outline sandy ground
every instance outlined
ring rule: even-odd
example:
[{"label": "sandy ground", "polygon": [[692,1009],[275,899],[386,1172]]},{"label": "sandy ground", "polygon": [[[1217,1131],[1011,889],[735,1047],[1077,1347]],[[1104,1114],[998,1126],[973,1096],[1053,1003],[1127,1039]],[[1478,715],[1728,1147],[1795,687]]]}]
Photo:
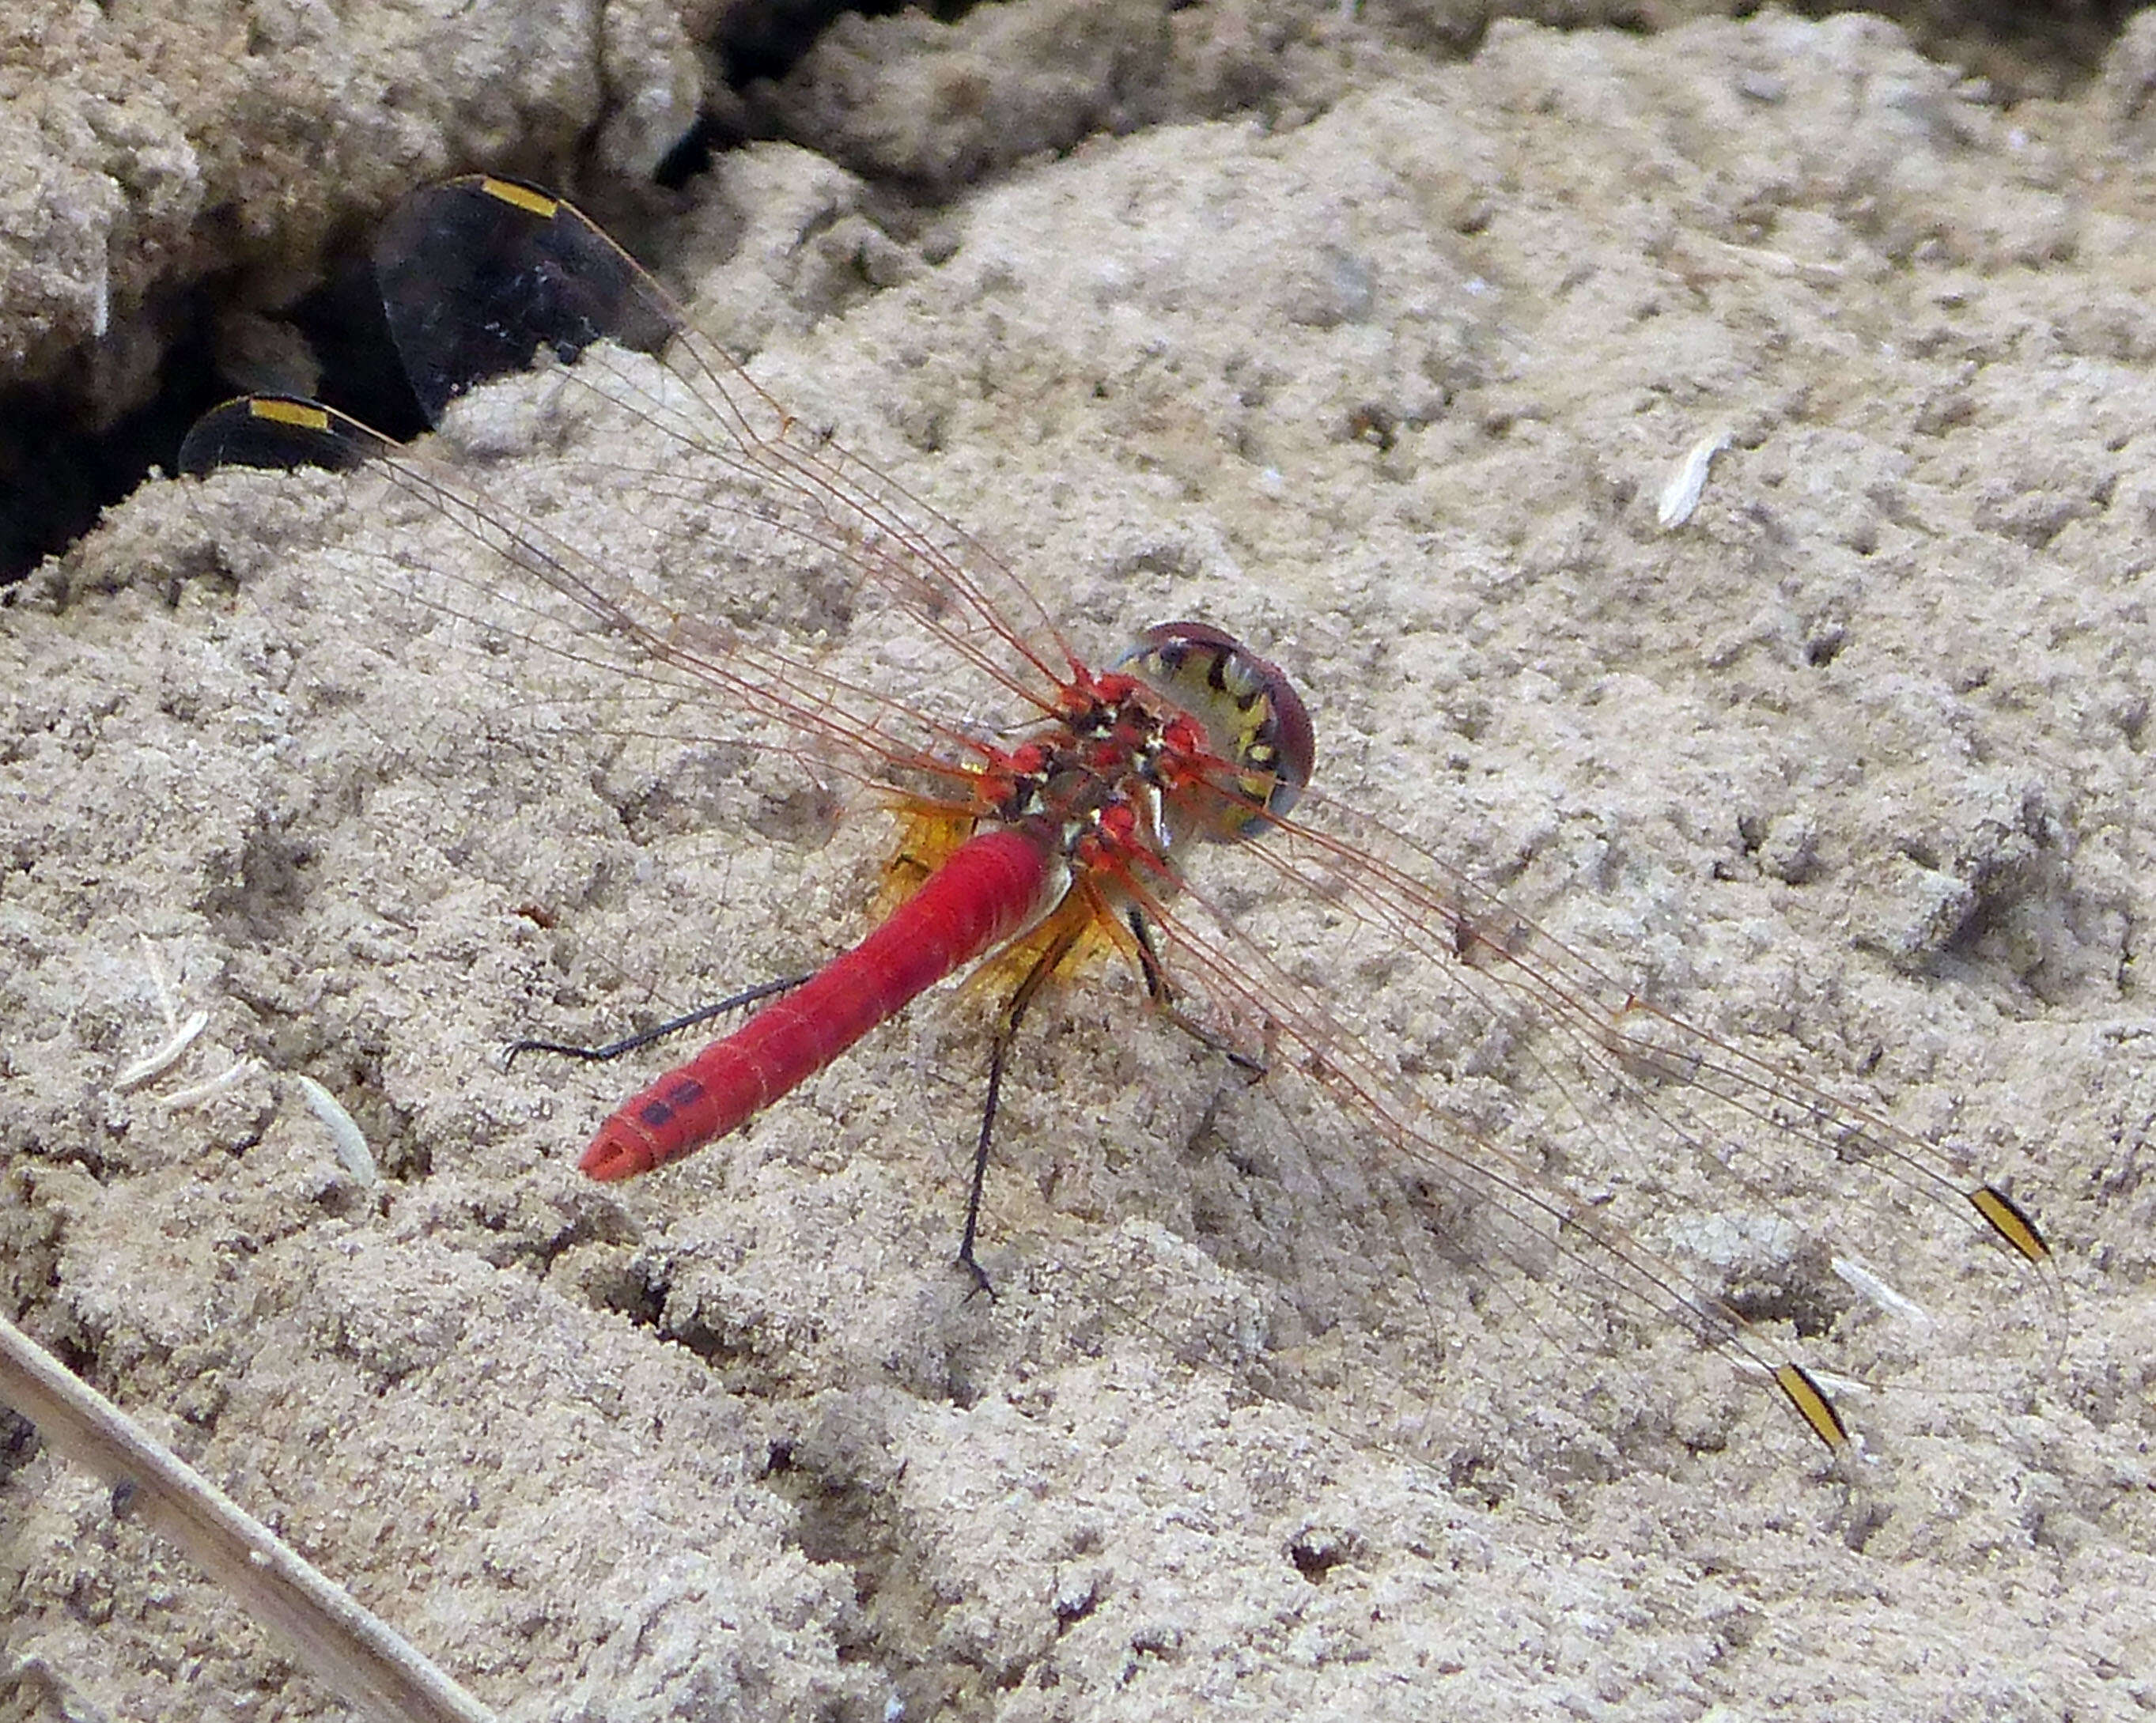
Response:
[{"label": "sandy ground", "polygon": [[[538,1028],[591,1033],[790,968],[856,935],[890,833],[726,726],[624,699],[620,675],[409,600],[408,573],[458,567],[454,536],[344,481],[152,485],[6,617],[5,1272],[26,1324],[511,1717],[1147,1717],[1203,1710],[1337,1717],[2127,1717],[2153,1706],[2146,1136],[2156,1105],[2137,969],[2152,869],[2138,802],[2150,698],[2156,156],[2139,32],[2082,98],[2002,112],[1876,21],[1702,23],[1655,39],[1499,27],[1471,63],[1374,79],[1306,125],[1154,127],[1033,167],[901,241],[842,172],[777,147],[726,162],[706,193],[740,247],[675,264],[706,327],[759,347],[758,377],[1022,569],[1088,654],[1112,653],[1124,623],[1203,614],[1260,644],[1310,691],[1328,793],[1386,816],[1683,1011],[1969,1152],[2045,1219],[2064,1301],[1931,1251],[1933,1208],[1872,1201],[1793,1136],[1766,1200],[1726,1211],[1688,1156],[1595,1129],[1603,1105],[1500,1048],[1470,1083],[1438,977],[1328,942],[1322,916],[1229,867],[1240,914],[1401,1056],[1430,1116],[1510,1120],[1598,1198],[1676,1208],[1670,1241],[1795,1227],[1769,1254],[1799,1321],[1842,1250],[1924,1298],[1929,1325],[1848,1301],[1816,1350],[1861,1366],[1863,1457],[1837,1470],[1783,1407],[1654,1324],[1608,1326],[1574,1273],[1533,1277],[1458,1238],[1420,1252],[1350,1191],[1368,1141],[1286,1070],[1255,1092],[1105,976],[1045,1012],[1019,1059],[993,1194],[987,1302],[949,1266],[983,1049],[977,998],[932,1000],[721,1148],[627,1188],[583,1184],[573,1153],[635,1074],[500,1067],[501,1044]],[[11,1716],[316,1716],[336,1704],[87,1479],[18,1444],[1,1494]],[[296,1082],[335,1093],[367,1133],[382,1182],[356,1180]],[[1689,521],[1666,528],[1657,504],[1687,449],[1727,435]],[[555,501],[626,560],[651,525],[600,495]],[[182,1063],[128,1093],[115,1077],[197,1008],[209,1023]],[[873,638],[839,640],[895,688],[933,671]],[[546,508],[516,458],[485,482]]]}]

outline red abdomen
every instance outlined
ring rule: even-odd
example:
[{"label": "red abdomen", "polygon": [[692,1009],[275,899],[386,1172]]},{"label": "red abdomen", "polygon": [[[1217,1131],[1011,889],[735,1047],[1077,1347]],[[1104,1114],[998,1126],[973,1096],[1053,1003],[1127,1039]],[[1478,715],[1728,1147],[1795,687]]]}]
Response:
[{"label": "red abdomen", "polygon": [[1015,828],[998,828],[969,838],[884,924],[798,988],[764,1006],[737,1029],[626,1102],[608,1120],[579,1160],[579,1168],[598,1181],[625,1179],[685,1156],[739,1126],[815,1073],[935,983],[1027,927],[1062,890],[1062,865],[1050,839]]}]

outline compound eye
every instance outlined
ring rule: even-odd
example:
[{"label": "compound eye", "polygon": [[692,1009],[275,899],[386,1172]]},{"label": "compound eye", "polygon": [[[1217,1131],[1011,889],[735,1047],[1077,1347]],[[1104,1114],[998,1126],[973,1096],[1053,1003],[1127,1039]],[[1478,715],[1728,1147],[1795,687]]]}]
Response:
[{"label": "compound eye", "polygon": [[[1314,736],[1307,710],[1285,673],[1216,627],[1192,620],[1160,623],[1147,629],[1116,665],[1199,720],[1214,752],[1236,767],[1235,788],[1242,799],[1213,825],[1214,836],[1236,838],[1260,835],[1271,819],[1288,813],[1309,782],[1314,762]],[[1262,812],[1250,812],[1250,803],[1260,804]]]}]

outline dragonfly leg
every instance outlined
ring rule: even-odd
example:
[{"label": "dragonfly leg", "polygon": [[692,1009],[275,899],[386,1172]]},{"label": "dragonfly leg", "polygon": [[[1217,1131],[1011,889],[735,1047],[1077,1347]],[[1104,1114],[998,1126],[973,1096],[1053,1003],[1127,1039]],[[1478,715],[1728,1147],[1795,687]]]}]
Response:
[{"label": "dragonfly leg", "polygon": [[1030,967],[1005,1005],[992,1044],[987,1087],[974,1155],[964,1223],[956,1259],[973,1280],[977,1290],[993,1299],[993,1292],[988,1276],[974,1254],[986,1176],[1007,1060],[1026,1013],[1040,989],[1078,944],[1081,924],[1075,924],[1045,947]]},{"label": "dragonfly leg", "polygon": [[1134,937],[1142,978],[1152,1005],[1167,1019],[1209,1050],[1222,1055],[1252,1084],[1261,1079],[1269,1069],[1269,1054],[1255,1055],[1237,1049],[1223,1036],[1184,1013],[1176,1003],[1152,935],[1150,926],[1141,910],[1134,907],[1128,911],[1127,920]]},{"label": "dragonfly leg", "polygon": [[774,979],[602,1045],[592,1047],[542,1039],[523,1038],[511,1044],[503,1053],[506,1065],[523,1053],[541,1053],[589,1062],[609,1061],[677,1033],[798,987],[811,977],[806,974]]}]

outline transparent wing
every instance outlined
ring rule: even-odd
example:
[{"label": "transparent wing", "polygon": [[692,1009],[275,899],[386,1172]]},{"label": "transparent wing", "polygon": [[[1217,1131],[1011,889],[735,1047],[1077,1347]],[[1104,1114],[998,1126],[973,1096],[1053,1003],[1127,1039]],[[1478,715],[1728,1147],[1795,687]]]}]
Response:
[{"label": "transparent wing", "polygon": [[[413,570],[405,584],[421,601],[588,660],[619,662],[649,698],[654,665],[742,712],[781,722],[845,771],[936,799],[958,799],[988,724],[1003,731],[1041,715],[1073,660],[1045,613],[1001,562],[874,469],[803,428],[687,322],[658,284],[572,207],[508,181],[468,177],[415,194],[384,227],[375,259],[391,328],[418,398],[442,428],[444,449],[408,450],[329,408],[281,397],[244,397],[213,411],[190,432],[179,456],[184,472],[232,465],[373,468],[387,487],[444,516],[495,556],[495,574],[466,581]],[[920,670],[920,688],[903,701],[875,691],[831,644],[844,637],[872,638],[878,655]],[[535,363],[552,367],[539,398],[521,387],[502,401],[480,385]],[[639,542],[621,541],[622,520],[639,522]],[[511,475],[496,458],[512,449],[521,455]],[[547,603],[525,576],[566,603]]]},{"label": "transparent wing", "polygon": [[[375,264],[392,332],[418,397],[434,421],[470,387],[548,356],[564,362],[598,348],[569,373],[578,385],[642,423],[649,438],[644,466],[611,466],[613,491],[645,490],[663,502],[706,490],[738,520],[767,526],[778,551],[824,551],[844,557],[865,589],[911,616],[983,674],[1025,699],[1068,672],[1072,660],[1051,619],[1028,589],[988,550],[881,474],[797,422],[695,327],[657,283],[573,207],[513,182],[475,176],[431,187],[407,200],[380,234]],[[623,349],[663,355],[662,373],[624,361]]]},{"label": "transparent wing", "polygon": [[[1557,1271],[1630,1319],[1675,1323],[1784,1395],[1830,1446],[1843,1439],[1832,1405],[1788,1342],[1761,1338],[1754,1320],[1786,1320],[1803,1336],[1822,1336],[1856,1303],[1975,1305],[1988,1332],[2002,1333],[2008,1309],[2032,1295],[2039,1307],[2025,1326],[2056,1352],[2061,1296],[2048,1247],[2033,1218],[1956,1146],[1933,1145],[1830,1093],[1807,1075],[1665,1011],[1386,823],[1312,792],[1256,841],[1237,846],[1199,881],[1147,905],[1171,986],[1204,1003],[1193,1010],[1224,1040],[1267,1046],[1283,1079],[1317,1085],[1339,1110],[1360,1157],[1436,1193],[1430,1221],[1537,1274]],[[1896,1254],[1882,1274],[1867,1271],[1846,1239],[1860,1203],[1892,1211]],[[1761,1223],[1774,1234],[1763,1278],[1758,1252],[1731,1248]],[[1263,900],[1262,912],[1238,915],[1229,904]]]}]

